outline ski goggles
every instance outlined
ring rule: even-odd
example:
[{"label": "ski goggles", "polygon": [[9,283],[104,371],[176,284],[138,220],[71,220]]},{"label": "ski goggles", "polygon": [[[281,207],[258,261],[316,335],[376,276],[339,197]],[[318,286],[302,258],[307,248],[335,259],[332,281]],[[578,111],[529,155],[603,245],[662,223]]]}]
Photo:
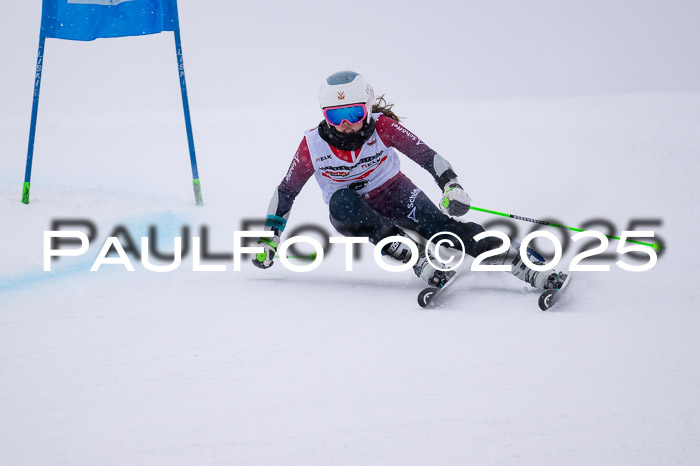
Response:
[{"label": "ski goggles", "polygon": [[353,104],[337,107],[330,107],[323,110],[325,120],[331,125],[336,127],[341,126],[344,121],[346,121],[350,124],[354,124],[359,122],[365,118],[367,114],[367,110],[365,104]]}]

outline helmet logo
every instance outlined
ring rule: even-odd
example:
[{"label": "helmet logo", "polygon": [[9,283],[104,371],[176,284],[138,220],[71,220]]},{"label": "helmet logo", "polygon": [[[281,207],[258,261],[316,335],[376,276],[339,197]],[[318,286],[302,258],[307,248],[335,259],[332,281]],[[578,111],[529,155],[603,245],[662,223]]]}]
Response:
[{"label": "helmet logo", "polygon": [[344,91],[340,91],[337,93],[338,99],[339,100],[343,100],[345,99],[345,95]]}]

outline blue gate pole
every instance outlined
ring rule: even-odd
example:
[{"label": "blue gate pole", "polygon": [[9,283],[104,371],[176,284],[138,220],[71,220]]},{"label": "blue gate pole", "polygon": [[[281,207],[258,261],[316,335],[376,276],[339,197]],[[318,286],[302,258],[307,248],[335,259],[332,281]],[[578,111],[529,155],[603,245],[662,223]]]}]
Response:
[{"label": "blue gate pole", "polygon": [[30,183],[36,130],[36,125],[38,110],[43,61],[43,56],[45,41],[45,37],[42,30],[40,34],[39,41],[35,79],[31,120],[26,164],[25,175],[22,194],[22,203],[29,204]]},{"label": "blue gate pole", "polygon": [[174,32],[176,50],[178,62],[178,66],[183,106],[188,142],[193,179],[193,183],[195,202],[198,207],[203,205],[200,182],[198,172],[193,136],[187,92],[184,65],[179,27]]}]

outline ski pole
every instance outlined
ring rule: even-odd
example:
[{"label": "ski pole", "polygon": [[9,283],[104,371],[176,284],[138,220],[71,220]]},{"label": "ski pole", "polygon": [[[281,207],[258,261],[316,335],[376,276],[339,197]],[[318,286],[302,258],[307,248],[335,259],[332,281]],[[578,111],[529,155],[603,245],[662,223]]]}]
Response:
[{"label": "ski pole", "polygon": [[[566,229],[579,232],[590,231],[582,229],[557,224],[546,221],[519,216],[517,215],[504,213],[472,206],[471,209],[474,210],[487,213],[529,222]],[[651,247],[656,250],[664,249],[666,248],[658,243],[646,243],[634,240],[626,239],[626,241]],[[620,237],[609,235],[603,235],[612,239],[621,240]]]},{"label": "ski pole", "polygon": [[[296,255],[298,256],[292,255],[287,255],[286,258],[291,259],[307,259],[313,261],[317,258],[317,254],[314,252],[307,255]],[[276,254],[275,258],[279,258],[281,256],[277,255]]]}]

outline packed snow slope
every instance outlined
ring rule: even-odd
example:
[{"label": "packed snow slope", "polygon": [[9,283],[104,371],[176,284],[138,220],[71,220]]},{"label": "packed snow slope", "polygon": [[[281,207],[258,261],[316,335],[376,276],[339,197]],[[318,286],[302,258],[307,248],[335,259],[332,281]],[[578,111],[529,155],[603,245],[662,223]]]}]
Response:
[{"label": "packed snow slope", "polygon": [[[195,137],[205,206],[194,207],[189,161],[170,35],[80,44],[48,41],[29,206],[21,204],[38,15],[37,5],[18,11],[16,49],[2,48],[13,66],[3,75],[0,144],[0,465],[216,464],[261,465],[476,465],[691,465],[700,462],[700,383],[696,232],[700,187],[700,92],[672,87],[661,70],[658,83],[626,87],[590,68],[591,89],[581,76],[567,98],[510,88],[500,99],[476,99],[451,78],[456,70],[485,81],[499,70],[457,59],[461,35],[422,37],[441,53],[429,57],[432,72],[416,71],[409,52],[397,50],[393,70],[352,50],[345,62],[317,37],[305,50],[290,25],[308,18],[269,13],[271,39],[223,50],[215,28],[199,17],[190,2],[181,3]],[[375,81],[377,94],[386,93],[407,127],[451,162],[476,206],[579,227],[585,225],[616,236],[630,227],[653,230],[666,247],[652,271],[623,272],[614,262],[642,263],[616,252],[617,241],[609,241],[609,272],[578,272],[561,306],[548,313],[537,309],[537,294],[506,273],[463,273],[436,309],[422,310],[415,301],[423,283],[410,272],[388,274],[373,263],[371,246],[365,244],[352,272],[345,272],[343,249],[334,245],[316,271],[296,274],[278,263],[263,272],[245,260],[237,273],[227,257],[203,262],[227,267],[223,272],[193,272],[192,237],[207,235],[210,254],[231,254],[234,232],[265,215],[270,195],[285,173],[304,131],[321,121],[315,98],[320,78],[340,68],[356,68]],[[177,271],[150,272],[133,256],[134,272],[109,264],[92,273],[89,269],[109,235],[132,239],[136,250],[152,226],[161,252],[172,252],[174,236],[189,238],[189,250]],[[95,236],[84,256],[55,259],[44,272],[43,234],[58,220],[87,221],[95,226]],[[289,46],[302,56],[317,44],[325,53],[277,88],[271,86],[272,62],[233,72],[236,52],[245,60],[273,42],[281,48],[271,59],[288,60]],[[286,232],[311,224],[334,236],[318,187],[311,179],[294,205]],[[441,194],[428,174],[402,156],[402,169],[434,200]],[[449,15],[470,18],[468,7],[451,5],[419,15],[436,31]],[[219,87],[205,44],[222,54],[228,88]],[[505,219],[494,226],[521,240],[533,225]],[[523,83],[538,82],[538,61],[522,58]],[[443,85],[434,98],[423,87],[410,99],[411,84],[421,80]],[[570,241],[560,265],[565,270],[581,246]],[[463,220],[487,224],[500,218],[472,211]],[[631,43],[627,59],[642,67],[644,54]],[[630,19],[627,39],[638,37],[639,19]],[[582,67],[586,48],[573,48],[572,60]],[[597,33],[611,32],[612,19],[604,16]],[[563,242],[574,232],[547,228]],[[117,66],[103,56],[110,52],[124,60]],[[678,38],[671,33],[652,56]],[[506,52],[515,38],[493,45]],[[240,11],[235,24],[245,27],[245,13],[263,15]]]},{"label": "packed snow slope", "polygon": [[[691,219],[697,212],[698,189],[692,180],[698,168],[700,96],[644,96],[573,100],[484,103],[465,107],[458,105],[406,105],[417,132],[452,160],[477,205],[537,217],[553,216],[574,227],[593,217],[604,217],[624,229],[631,218],[659,218],[664,222],[654,229],[668,247],[652,271],[636,273],[622,271],[579,273],[564,304],[554,312],[542,313],[536,306],[537,295],[507,274],[464,274],[437,310],[422,311],[414,301],[422,283],[410,273],[384,273],[371,259],[371,247],[365,246],[353,272],[344,272],[343,253],[336,245],[318,269],[307,273],[293,273],[279,264],[264,272],[245,262],[237,273],[228,259],[209,262],[227,265],[226,272],[192,272],[191,253],[177,271],[159,274],[145,270],[136,259],[134,273],[113,264],[88,272],[108,234],[121,224],[137,242],[151,224],[158,228],[159,250],[171,251],[174,237],[187,225],[191,237],[207,226],[211,252],[229,253],[242,220],[264,216],[269,194],[285,172],[299,135],[271,140],[264,167],[244,157],[259,150],[254,133],[233,148],[226,141],[245,117],[234,113],[200,121],[204,208],[193,207],[181,128],[164,117],[92,130],[92,122],[74,116],[46,124],[30,206],[19,204],[20,185],[3,181],[1,203],[5,220],[2,235],[0,346],[3,395],[0,399],[3,464],[599,464],[692,464],[698,457],[698,318]],[[88,219],[97,225],[97,236],[86,256],[55,260],[51,272],[42,272],[42,235],[54,219]],[[311,222],[331,231],[318,187],[311,181],[297,200],[288,228]],[[435,199],[440,190],[407,159],[404,168]],[[488,222],[488,215],[471,212],[466,220]],[[20,162],[10,170],[20,176]],[[438,113],[445,119],[421,117]],[[150,148],[152,137],[163,141]],[[530,226],[520,225],[521,238]]]}]

